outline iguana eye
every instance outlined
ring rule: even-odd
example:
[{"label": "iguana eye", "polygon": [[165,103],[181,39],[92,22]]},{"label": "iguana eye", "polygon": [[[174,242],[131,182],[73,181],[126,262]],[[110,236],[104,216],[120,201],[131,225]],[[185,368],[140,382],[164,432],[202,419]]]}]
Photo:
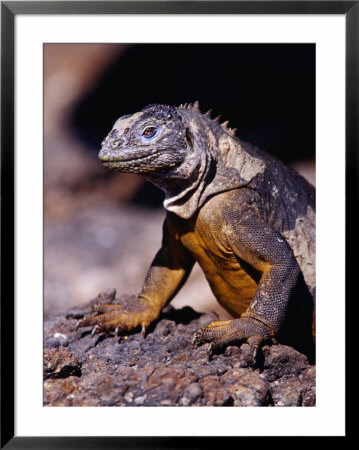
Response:
[{"label": "iguana eye", "polygon": [[146,126],[142,132],[142,136],[143,136],[148,139],[153,138],[157,133],[159,129],[158,127],[152,126]]}]

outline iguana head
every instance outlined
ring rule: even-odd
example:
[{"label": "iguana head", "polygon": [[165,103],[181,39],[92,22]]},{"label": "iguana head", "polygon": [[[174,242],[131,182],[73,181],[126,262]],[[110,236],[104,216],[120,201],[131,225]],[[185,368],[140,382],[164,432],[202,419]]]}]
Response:
[{"label": "iguana head", "polygon": [[256,174],[257,166],[253,164],[253,160],[241,146],[239,141],[234,138],[234,130],[227,129],[227,122],[221,125],[217,119],[211,119],[209,111],[203,115],[199,109],[198,102],[178,107],[156,104],[148,106],[139,112],[119,118],[103,142],[99,157],[105,166],[116,171],[138,173],[165,191],[164,207],[185,219],[193,216],[209,197],[220,192],[236,188],[247,183],[252,176]]},{"label": "iguana head", "polygon": [[189,138],[180,116],[176,108],[163,105],[150,105],[140,112],[118,118],[111,131],[103,142],[99,157],[105,166],[117,171],[144,174],[162,174],[183,163],[192,149],[190,145]]}]

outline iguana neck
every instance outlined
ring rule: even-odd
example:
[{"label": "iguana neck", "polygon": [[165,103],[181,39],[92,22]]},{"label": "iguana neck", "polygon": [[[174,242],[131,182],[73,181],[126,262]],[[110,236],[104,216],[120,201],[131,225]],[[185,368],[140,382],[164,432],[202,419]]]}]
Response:
[{"label": "iguana neck", "polygon": [[[220,125],[216,128],[211,120],[212,128],[206,123],[198,125],[192,123],[193,151],[180,166],[158,178],[146,177],[153,183],[162,189],[165,193],[164,208],[184,219],[189,219],[198,211],[211,196],[247,185],[259,173],[264,171],[264,164],[262,160],[245,150],[238,139],[228,134]],[[191,128],[191,120],[188,120],[189,125]]]},{"label": "iguana neck", "polygon": [[207,186],[210,181],[211,173],[213,169],[210,158],[207,152],[200,152],[194,151],[180,166],[161,176],[154,176],[148,175],[144,177],[163,190],[165,194],[165,199],[163,204],[166,210],[170,211],[182,218],[187,219],[193,216],[196,212],[204,203],[202,196]]}]

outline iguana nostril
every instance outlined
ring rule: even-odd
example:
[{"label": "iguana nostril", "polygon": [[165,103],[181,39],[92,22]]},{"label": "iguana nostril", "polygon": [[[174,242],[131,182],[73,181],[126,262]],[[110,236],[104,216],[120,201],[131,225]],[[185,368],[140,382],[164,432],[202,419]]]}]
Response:
[{"label": "iguana nostril", "polygon": [[123,144],[124,140],[122,139],[116,139],[118,140],[114,140],[111,144],[112,148],[117,148]]}]

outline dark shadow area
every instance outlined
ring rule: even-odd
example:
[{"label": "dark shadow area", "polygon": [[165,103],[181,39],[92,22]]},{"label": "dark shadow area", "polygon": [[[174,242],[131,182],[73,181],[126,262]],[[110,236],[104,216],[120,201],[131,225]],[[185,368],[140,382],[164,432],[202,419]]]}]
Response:
[{"label": "dark shadow area", "polygon": [[158,320],[165,319],[171,320],[178,324],[182,324],[187,325],[192,321],[198,319],[204,313],[199,313],[189,306],[185,306],[180,309],[175,309],[170,305],[164,309],[161,314]]},{"label": "dark shadow area", "polygon": [[285,322],[277,337],[278,341],[282,344],[291,346],[308,357],[310,363],[315,365],[315,344],[313,340],[312,333],[313,299],[305,283],[302,274],[299,279],[288,304]]},{"label": "dark shadow area", "polygon": [[142,44],[131,46],[108,70],[93,90],[78,105],[73,115],[72,124],[93,149],[97,149],[117,118],[123,115],[136,112],[151,103],[163,103],[174,105],[198,100],[203,111],[213,108],[213,115],[222,114],[223,120],[229,120],[231,125],[238,128],[238,133],[242,138],[262,147],[286,161],[309,158],[314,156],[315,134],[315,45],[311,44]]}]

